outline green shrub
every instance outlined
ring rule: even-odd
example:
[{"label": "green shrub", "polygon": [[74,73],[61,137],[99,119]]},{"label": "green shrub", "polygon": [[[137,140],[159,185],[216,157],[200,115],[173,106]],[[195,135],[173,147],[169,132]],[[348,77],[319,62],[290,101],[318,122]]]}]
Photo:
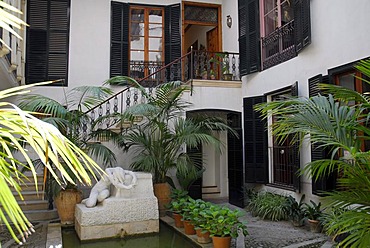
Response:
[{"label": "green shrub", "polygon": [[274,220],[272,221],[287,220],[287,214],[285,208],[287,204],[287,197],[280,195],[268,192],[259,192],[256,196],[252,198],[249,205],[249,209],[253,215],[261,217],[263,219]]}]

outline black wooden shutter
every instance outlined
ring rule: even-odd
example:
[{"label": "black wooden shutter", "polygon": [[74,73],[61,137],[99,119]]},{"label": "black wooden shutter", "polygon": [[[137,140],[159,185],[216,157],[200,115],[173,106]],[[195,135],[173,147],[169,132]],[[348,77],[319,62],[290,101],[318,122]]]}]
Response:
[{"label": "black wooden shutter", "polygon": [[[317,180],[313,179],[312,180],[312,193],[318,195],[323,192],[329,190],[334,189],[335,185],[335,175],[334,173],[330,175],[325,177],[318,178]],[[312,97],[321,94],[320,90],[318,86],[319,83],[328,83],[329,79],[329,77],[327,76],[323,76],[320,74],[316,76],[309,79],[308,78],[309,92],[309,97]],[[311,144],[311,161],[314,161],[324,159],[329,157],[328,152],[324,149],[319,147],[319,144]]]},{"label": "black wooden shutter", "polygon": [[111,40],[110,63],[110,77],[119,76],[123,75],[126,76],[128,75],[129,65],[129,4],[125,3],[117,2],[111,2]]},{"label": "black wooden shutter", "polygon": [[63,79],[64,81],[53,84],[67,86],[68,72],[69,33],[69,16],[70,0],[29,0],[27,6],[27,21],[30,25],[27,34],[26,71],[26,84],[37,82],[52,80]]},{"label": "black wooden shutter", "polygon": [[[294,188],[300,191],[300,177],[299,173],[300,167],[300,160],[299,145],[299,141],[294,143],[291,148],[292,149],[292,153],[291,153],[293,157],[292,159],[293,165],[293,184]],[[298,82],[295,82],[291,87],[291,95],[294,96],[298,96]]]},{"label": "black wooden shutter", "polygon": [[230,133],[228,133],[228,141],[227,145],[228,151],[228,164],[229,198],[229,203],[237,206],[243,208],[244,206],[244,181],[243,158],[242,130],[241,123],[241,113],[228,113],[227,116],[228,125],[232,128],[238,133],[239,137],[236,137]]},{"label": "black wooden shutter", "polygon": [[260,39],[259,8],[259,0],[239,0],[238,3],[239,29],[239,43],[240,65],[240,72],[241,76],[255,72],[260,71]]},{"label": "black wooden shutter", "polygon": [[170,63],[181,56],[181,25],[180,27],[181,22],[180,15],[181,11],[180,4],[173,4],[175,5],[170,5],[165,8],[165,64]]},{"label": "black wooden shutter", "polygon": [[245,160],[245,182],[250,183],[268,183],[268,165],[267,136],[266,121],[262,119],[262,118],[258,112],[254,111],[253,106],[258,103],[266,102],[266,98],[263,96],[258,96],[254,97],[244,98],[243,102],[244,116],[244,138]]},{"label": "black wooden shutter", "polygon": [[311,31],[310,10],[310,0],[294,0],[294,25],[295,41],[296,51],[299,52],[304,48],[311,43]]}]

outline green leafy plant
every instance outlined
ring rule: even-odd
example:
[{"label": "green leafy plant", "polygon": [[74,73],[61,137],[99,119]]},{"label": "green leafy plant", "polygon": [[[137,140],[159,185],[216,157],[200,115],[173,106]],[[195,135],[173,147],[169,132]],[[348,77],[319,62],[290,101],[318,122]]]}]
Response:
[{"label": "green leafy plant", "polygon": [[[310,137],[311,143],[331,152],[327,159],[317,160],[307,164],[302,173],[308,173],[316,180],[322,177],[328,176],[332,173],[337,173],[341,175],[337,180],[337,191],[327,192],[324,199],[327,203],[326,207],[335,207],[349,210],[344,212],[339,212],[335,219],[329,219],[325,226],[328,234],[335,236],[341,235],[345,236],[338,245],[342,247],[370,247],[370,217],[369,213],[370,203],[370,152],[362,150],[362,142],[370,138],[370,129],[368,125],[370,117],[370,98],[367,94],[363,94],[347,88],[335,85],[322,84],[318,86],[325,95],[320,95],[309,98],[301,97],[274,101],[256,106],[257,110],[261,111],[267,118],[272,115],[278,116],[272,127],[272,133],[281,141],[292,135],[298,138],[293,140],[304,140],[297,137]],[[365,60],[356,65],[356,69],[368,78],[370,74],[370,60]],[[361,78],[363,83],[369,83],[367,79]]]},{"label": "green leafy plant", "polygon": [[256,196],[251,199],[248,207],[252,214],[260,217],[263,219],[267,219],[275,221],[283,220],[287,219],[286,207],[287,201],[287,197],[279,195],[269,192],[259,192]]},{"label": "green leafy plant", "polygon": [[[100,142],[95,142],[96,135],[93,131],[89,133],[83,134],[84,124],[93,122],[87,113],[86,115],[86,110],[98,104],[111,95],[113,93],[109,88],[96,86],[82,86],[74,88],[65,94],[65,99],[63,103],[57,101],[49,97],[38,94],[27,94],[22,97],[19,104],[20,108],[26,111],[34,112],[45,122],[52,124],[62,132],[65,136],[89,155],[99,160],[101,160],[102,164],[109,166],[115,164],[115,154],[106,146]],[[77,185],[67,182],[64,188],[76,188]],[[67,173],[73,175],[71,168],[65,166]],[[52,191],[55,196],[61,188],[59,186],[56,191]],[[77,180],[73,177],[73,181]]]},{"label": "green leafy plant", "polygon": [[183,210],[186,206],[188,202],[188,198],[187,197],[185,198],[180,198],[171,202],[168,207],[171,212],[177,213],[182,215],[183,214]]},{"label": "green leafy plant", "polygon": [[222,74],[230,74],[230,69],[229,71],[230,66],[228,62],[229,60],[228,61],[229,53],[227,52],[223,52],[225,53],[216,53],[216,55],[219,59],[220,60],[216,60],[220,63],[222,71]]},{"label": "green leafy plant", "polygon": [[246,224],[239,221],[239,217],[243,214],[238,210],[232,210],[226,207],[222,207],[213,205],[204,210],[204,217],[206,221],[198,226],[199,227],[210,232],[210,236],[214,236],[221,237],[230,236],[234,238],[238,237],[238,230],[242,231],[244,235],[248,235]]},{"label": "green leafy plant", "polygon": [[287,197],[287,199],[285,209],[286,213],[289,218],[293,223],[296,226],[301,226],[304,224],[304,220],[306,215],[305,208],[304,209],[305,204],[303,202],[305,198],[305,195],[303,194],[299,202],[296,201],[294,197],[290,196]]},{"label": "green leafy plant", "polygon": [[[37,186],[37,175],[35,167],[29,154],[33,152],[37,156],[53,178],[61,185],[63,179],[72,184],[76,183],[73,178],[84,184],[91,184],[90,175],[94,175],[94,171],[99,173],[102,172],[99,166],[75,144],[69,140],[54,126],[38,119],[29,113],[6,101],[0,102],[0,178],[0,219],[7,227],[13,238],[19,243],[21,242],[16,236],[14,229],[20,234],[23,242],[25,241],[25,234],[29,233],[33,230],[32,225],[26,218],[13,195],[12,190],[17,192],[20,196],[22,194],[20,184],[27,180],[20,170],[26,166],[31,172],[34,180]],[[8,98],[26,94],[33,85],[26,86],[16,87],[0,91],[0,99],[4,100]],[[14,157],[13,151],[17,151],[20,158],[26,160],[25,164],[21,162]],[[52,82],[39,83],[34,85],[44,85],[52,83]],[[71,173],[66,172],[69,167]],[[63,175],[62,179],[57,175]],[[12,222],[13,226],[8,223]]]},{"label": "green leafy plant", "polygon": [[[126,110],[125,113],[117,118],[130,119],[137,115],[144,116],[142,124],[133,126],[126,131],[123,136],[125,150],[134,153],[134,161],[130,166],[135,170],[143,171],[152,173],[154,183],[163,183],[168,182],[171,184],[172,180],[167,174],[169,170],[174,169],[184,177],[196,175],[201,167],[200,161],[194,158],[191,154],[183,150],[185,146],[190,149],[198,147],[201,144],[207,144],[215,146],[219,151],[221,143],[218,139],[213,136],[212,131],[229,131],[233,134],[236,134],[222,119],[205,116],[199,116],[195,118],[182,118],[178,115],[188,107],[190,103],[184,102],[181,98],[182,94],[188,89],[179,82],[171,82],[160,85],[154,89],[155,94],[148,94],[135,80],[130,79],[141,92],[148,102],[135,105]],[[123,80],[127,81],[127,77],[119,77]]]},{"label": "green leafy plant", "polygon": [[318,204],[311,200],[310,199],[310,204],[305,203],[305,214],[308,219],[315,220],[320,220],[320,219],[322,216],[321,202],[318,203]]}]

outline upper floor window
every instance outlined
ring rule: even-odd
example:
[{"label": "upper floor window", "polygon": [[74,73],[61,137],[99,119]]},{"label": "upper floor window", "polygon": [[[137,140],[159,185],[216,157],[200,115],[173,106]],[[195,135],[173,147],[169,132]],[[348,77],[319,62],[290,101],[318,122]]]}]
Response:
[{"label": "upper floor window", "polygon": [[70,0],[29,0],[27,3],[27,21],[30,26],[27,31],[26,62],[26,84],[30,83],[62,79],[64,80],[53,84],[67,86],[68,70],[69,31],[69,18]]},{"label": "upper floor window", "polygon": [[164,26],[163,21],[164,12],[162,8],[146,7],[140,7],[132,6],[130,12],[130,24],[131,22],[130,31],[130,59],[137,61],[153,61],[162,62],[163,58],[163,35],[164,31],[163,30]]},{"label": "upper floor window", "polygon": [[239,41],[240,63],[240,68],[241,76],[269,68],[297,56],[297,53],[310,43],[311,39],[310,24],[310,0],[238,0],[239,20]]},{"label": "upper floor window", "polygon": [[292,0],[262,0],[260,5],[262,10],[261,21],[262,25],[261,26],[263,36],[265,37],[272,33],[277,29],[283,26],[293,20],[294,20],[294,15],[293,6],[291,3]]},{"label": "upper floor window", "polygon": [[296,56],[294,30],[294,12],[292,0],[260,0],[261,12],[261,31],[262,69],[266,69],[280,63],[290,59]]},{"label": "upper floor window", "polygon": [[110,65],[110,76],[127,75],[137,79],[141,79],[151,74],[161,68],[164,64],[167,64],[181,56],[180,8],[180,4],[176,4],[165,6],[159,6],[149,5],[145,6],[115,1],[111,1],[111,42]]}]

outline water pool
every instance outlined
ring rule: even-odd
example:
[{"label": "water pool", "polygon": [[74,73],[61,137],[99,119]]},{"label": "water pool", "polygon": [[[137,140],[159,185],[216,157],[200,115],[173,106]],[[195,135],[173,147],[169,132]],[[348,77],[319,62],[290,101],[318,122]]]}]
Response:
[{"label": "water pool", "polygon": [[122,248],[120,247],[129,248],[194,248],[199,247],[172,229],[172,228],[161,222],[160,223],[160,230],[159,234],[146,235],[137,237],[129,237],[122,239],[107,239],[102,241],[98,241],[86,242],[81,243],[76,233],[73,228],[68,228],[62,229],[62,233],[63,245],[64,248],[102,248],[100,247],[109,248]]}]

